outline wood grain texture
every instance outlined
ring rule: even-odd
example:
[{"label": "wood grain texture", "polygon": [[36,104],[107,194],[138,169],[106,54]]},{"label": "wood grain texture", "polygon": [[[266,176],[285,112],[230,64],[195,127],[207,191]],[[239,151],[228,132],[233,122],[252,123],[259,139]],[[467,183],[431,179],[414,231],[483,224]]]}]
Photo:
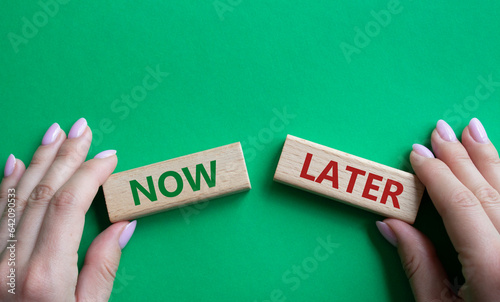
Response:
[{"label": "wood grain texture", "polygon": [[412,224],[415,220],[423,193],[425,187],[415,175],[365,159],[293,136],[288,135],[284,145],[274,177],[275,181],[283,183],[355,206],[388,217],[397,218]]},{"label": "wood grain texture", "polygon": [[172,208],[182,206],[190,203],[222,196],[250,189],[251,187],[240,143],[239,142],[228,145],[149,165],[111,175],[103,186],[106,203],[111,222],[133,219]]}]

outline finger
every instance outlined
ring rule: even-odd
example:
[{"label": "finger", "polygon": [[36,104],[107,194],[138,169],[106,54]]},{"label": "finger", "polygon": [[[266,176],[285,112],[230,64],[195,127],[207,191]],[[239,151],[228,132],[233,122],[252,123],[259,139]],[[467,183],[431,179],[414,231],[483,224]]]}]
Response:
[{"label": "finger", "polygon": [[[457,252],[467,261],[471,260],[475,264],[480,264],[487,265],[484,259],[496,259],[500,243],[499,234],[486,214],[479,201],[472,192],[465,187],[455,176],[446,164],[439,159],[426,157],[416,148],[410,153],[410,160],[414,170],[419,178],[426,187],[429,194],[437,210],[441,216],[445,225],[447,232]],[[482,251],[478,254],[474,251]],[[467,265],[472,264],[468,262]]]},{"label": "finger", "polygon": [[[20,259],[28,260],[31,254],[37,238],[48,205],[55,192],[66,183],[85,160],[92,138],[92,134],[84,118],[77,121],[70,130],[68,137],[61,146],[58,151],[53,162],[28,199],[24,214],[21,220],[17,231],[19,243],[18,255]],[[75,133],[79,134],[78,137]]]},{"label": "finger", "polygon": [[[34,188],[46,173],[53,161],[59,148],[63,143],[66,138],[66,134],[61,129],[57,123],[53,123],[49,128],[42,139],[42,143],[35,152],[28,167],[19,180],[16,187],[16,192],[15,219],[14,228],[17,228],[20,224],[27,200]],[[4,219],[8,213],[5,213],[0,224],[0,248],[4,249],[7,244],[7,240],[10,235],[8,226],[7,228],[8,219]],[[16,231],[16,238],[18,234]]]},{"label": "finger", "polygon": [[8,194],[15,194],[15,189],[18,183],[25,171],[25,167],[24,163],[20,160],[15,158],[12,153],[8,158],[5,167],[4,172],[4,176],[0,185],[0,214],[4,211],[9,199],[13,199]]},{"label": "finger", "polygon": [[55,123],[49,127],[42,140],[42,144],[36,150],[23,176],[19,181],[17,188],[17,198],[16,211],[19,219],[24,211],[27,200],[35,187],[45,174],[52,163],[59,148],[66,138],[65,134],[57,123]]},{"label": "finger", "polygon": [[464,130],[462,134],[462,142],[474,164],[487,181],[500,193],[500,161],[498,153],[495,147],[489,140],[483,126],[480,121],[474,118]]},{"label": "finger", "polygon": [[136,225],[136,221],[130,222],[123,221],[113,224],[104,231],[93,241],[86,254],[85,261],[79,276],[76,289],[76,298],[80,301],[86,301],[90,300],[97,301],[108,301],[119,264],[122,250],[134,232]]},{"label": "finger", "polygon": [[[436,130],[432,133],[431,142],[436,155],[440,159],[450,168],[453,173],[476,197],[481,203],[486,213],[498,231],[500,229],[500,195],[488,182],[479,171],[474,164],[469,156],[469,154],[465,148],[456,138],[450,126],[440,119],[437,125]],[[447,140],[451,137],[451,141]]]},{"label": "finger", "polygon": [[[35,187],[39,182],[50,166],[60,146],[66,138],[65,133],[60,129],[59,124],[55,123],[49,127],[42,140],[42,144],[38,147],[28,167],[19,180],[16,189],[16,206],[15,204],[16,217],[15,228],[19,224],[25,208],[27,200]],[[6,225],[5,212],[0,225],[0,248],[4,248],[6,245],[6,241],[9,234]]]},{"label": "finger", "polygon": [[54,266],[63,268],[74,264],[77,259],[77,253],[83,230],[85,219],[85,215],[98,189],[110,175],[116,166],[117,162],[117,158],[114,154],[113,149],[99,153],[96,157],[103,153],[108,152],[106,158],[95,158],[84,163],[81,166],[66,184],[59,189],[51,200],[41,227],[37,242],[37,248],[33,251],[32,258],[38,261],[46,261],[53,264]]},{"label": "finger", "polygon": [[[16,215],[16,220],[13,227],[17,227],[24,211],[27,198],[43,176],[50,165],[58,149],[65,137],[64,133],[61,134],[60,126],[56,123],[49,128],[45,135],[41,146],[39,146],[32,159],[30,164],[19,181],[16,188],[16,203],[15,207]],[[5,217],[6,213],[4,213],[0,224],[0,248],[5,248],[9,234]],[[54,140],[50,143],[47,143],[46,137],[49,137]]]},{"label": "finger", "polygon": [[406,223],[396,219],[387,219],[382,222],[377,222],[377,225],[384,237],[395,238],[393,241],[397,246],[403,267],[408,278],[416,301],[456,301],[456,296],[452,291],[449,286],[447,275],[443,267],[436,254],[434,247],[428,238],[416,229]]},{"label": "finger", "polygon": [[0,221],[0,231],[0,259],[5,253],[9,238],[10,239],[15,239],[15,227],[18,217],[16,212],[17,196],[16,188],[18,183],[26,169],[24,164],[21,160],[17,159],[11,154],[6,163],[4,177],[0,186],[0,206],[2,215],[2,219]]}]

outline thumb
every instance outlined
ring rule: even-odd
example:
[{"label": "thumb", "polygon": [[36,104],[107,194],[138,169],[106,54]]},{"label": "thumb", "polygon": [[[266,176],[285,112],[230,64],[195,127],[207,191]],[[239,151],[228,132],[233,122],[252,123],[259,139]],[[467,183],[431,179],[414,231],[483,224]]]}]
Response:
[{"label": "thumb", "polygon": [[135,220],[129,223],[126,221],[114,223],[95,238],[88,250],[85,258],[85,262],[79,276],[76,289],[76,298],[80,301],[108,301],[110,295],[112,290],[121,255],[121,251],[125,246],[133,234],[137,223]]},{"label": "thumb", "polygon": [[436,254],[434,247],[429,239],[419,231],[405,222],[395,219],[387,219],[382,222],[377,222],[377,227],[385,238],[394,245],[397,246],[403,267],[408,278],[416,301],[429,301],[433,302],[450,301],[457,301],[457,297],[452,291],[445,271]]}]

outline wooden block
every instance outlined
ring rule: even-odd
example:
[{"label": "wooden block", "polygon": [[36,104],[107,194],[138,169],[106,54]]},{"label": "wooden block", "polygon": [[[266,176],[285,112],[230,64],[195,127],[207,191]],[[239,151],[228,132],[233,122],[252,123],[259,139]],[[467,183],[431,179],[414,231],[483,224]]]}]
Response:
[{"label": "wooden block", "polygon": [[133,219],[190,203],[222,196],[250,189],[251,188],[240,142],[228,145],[129,170],[111,175],[103,186],[106,203],[111,222]]},{"label": "wooden block", "polygon": [[394,217],[412,224],[415,220],[423,193],[425,187],[415,175],[330,148],[302,139],[288,135],[274,176],[274,180],[358,207],[389,217]]}]

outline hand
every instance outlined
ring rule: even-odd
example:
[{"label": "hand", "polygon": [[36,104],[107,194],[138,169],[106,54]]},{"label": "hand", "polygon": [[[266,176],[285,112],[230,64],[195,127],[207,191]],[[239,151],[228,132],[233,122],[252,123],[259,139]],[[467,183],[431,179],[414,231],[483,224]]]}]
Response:
[{"label": "hand", "polygon": [[448,234],[458,254],[466,282],[456,295],[444,283],[447,276],[429,239],[411,226],[395,219],[387,219],[377,224],[383,235],[397,247],[414,294],[417,301],[498,301],[500,294],[500,197],[500,163],[499,156],[495,148],[488,139],[482,124],[476,119],[472,119],[469,125],[463,131],[461,144],[457,139],[451,127],[444,121],[439,121],[431,137],[432,147],[437,158],[428,149],[421,145],[414,145],[410,158],[413,167],[417,175],[424,184],[438,212],[442,218]]},{"label": "hand", "polygon": [[[78,249],[83,231],[86,213],[98,189],[115,169],[117,161],[114,150],[103,151],[92,159],[84,162],[93,137],[86,120],[82,118],[73,125],[67,137],[58,124],[54,124],[48,129],[27,170],[22,162],[12,155],[8,158],[0,188],[0,210],[4,210],[0,222],[0,300],[45,301],[71,301],[78,300],[107,301],[110,295],[121,254],[121,250],[132,236],[136,222],[119,222],[112,225],[101,233],[90,245],[80,274],[77,267]],[[17,242],[7,241],[16,238]],[[15,237],[10,237],[15,230]]]}]

